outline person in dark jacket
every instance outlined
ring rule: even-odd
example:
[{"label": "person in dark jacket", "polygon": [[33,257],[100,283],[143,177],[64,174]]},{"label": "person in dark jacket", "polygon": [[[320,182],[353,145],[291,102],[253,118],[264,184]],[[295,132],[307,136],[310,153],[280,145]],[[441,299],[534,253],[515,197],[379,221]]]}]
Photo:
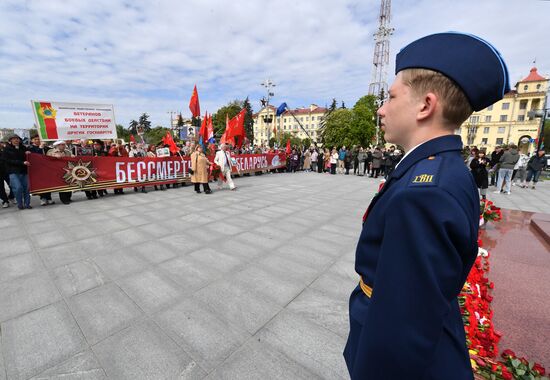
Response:
[{"label": "person in dark jacket", "polygon": [[11,186],[13,189],[17,203],[17,207],[21,210],[26,208],[31,210],[30,199],[30,195],[28,185],[28,176],[27,167],[30,166],[27,156],[31,152],[21,142],[21,138],[16,134],[9,136],[7,144],[3,151],[3,157],[6,172],[9,176]]},{"label": "person in dark jacket", "polygon": [[[15,198],[12,189],[10,185],[9,177],[5,169],[5,164],[3,160],[3,150],[6,144],[4,142],[0,142],[0,199],[2,202],[2,208],[8,208],[10,205],[10,200],[14,201]],[[9,189],[9,196],[5,190],[5,186],[4,181],[8,185]]]},{"label": "person in dark jacket", "polygon": [[476,184],[479,190],[482,199],[486,199],[487,190],[488,186],[488,172],[486,167],[490,165],[490,161],[487,158],[484,151],[478,151],[475,156],[470,163],[470,168]]},{"label": "person in dark jacket", "polygon": [[[49,149],[44,142],[40,141],[38,134],[34,134],[31,138],[31,143],[29,147],[30,152],[42,155],[46,155],[46,154]],[[43,206],[50,205],[56,203],[52,199],[50,191],[46,193],[41,193],[40,195],[41,205]]]},{"label": "person in dark jacket", "polygon": [[[498,173],[497,188],[494,193],[499,193],[504,190],[504,193],[509,195],[511,192],[511,185],[513,170],[515,166],[519,159],[519,155],[517,150],[517,146],[511,144],[507,150],[503,154],[500,159],[499,164],[500,167]],[[505,188],[503,190],[503,184]]]},{"label": "person in dark jacket", "polygon": [[491,186],[496,186],[496,184],[498,180],[498,167],[500,160],[500,159],[504,153],[504,151],[501,146],[496,146],[494,151],[491,154],[490,165],[491,169]]},{"label": "person in dark jacket", "polygon": [[324,163],[324,153],[323,149],[319,149],[319,151],[317,159],[318,164],[317,167],[317,172],[319,173],[323,173],[325,164]]},{"label": "person in dark jacket", "polygon": [[527,173],[526,186],[528,186],[530,181],[533,180],[532,189],[535,189],[537,183],[541,172],[544,167],[546,158],[544,150],[540,150],[530,158],[527,165]]}]

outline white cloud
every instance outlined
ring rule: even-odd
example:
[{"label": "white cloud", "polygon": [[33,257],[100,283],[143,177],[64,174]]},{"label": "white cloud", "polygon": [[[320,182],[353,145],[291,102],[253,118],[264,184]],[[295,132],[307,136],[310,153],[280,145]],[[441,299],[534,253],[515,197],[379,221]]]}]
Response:
[{"label": "white cloud", "polygon": [[[255,108],[265,92],[259,83],[269,76],[276,83],[274,103],[285,101],[292,107],[306,105],[312,102],[323,105],[335,97],[350,106],[367,91],[370,78],[373,47],[372,35],[377,27],[378,2],[357,0],[335,1],[324,0],[267,2],[257,0],[225,1],[217,0],[155,1],[15,1],[1,2],[0,50],[0,127],[29,128],[33,122],[29,99],[114,103],[118,122],[125,125],[144,111],[150,114],[154,125],[168,123],[167,111],[177,110],[189,115],[187,106],[194,83],[198,85],[202,110],[213,111],[230,100],[249,96]],[[501,0],[475,1],[394,0],[392,25],[396,30],[391,42],[390,81],[396,51],[414,39],[433,32],[456,30],[477,34],[491,42],[500,50],[507,62],[514,81],[526,75],[535,56],[540,73],[550,74],[550,56],[544,16],[550,11],[550,2]]]}]

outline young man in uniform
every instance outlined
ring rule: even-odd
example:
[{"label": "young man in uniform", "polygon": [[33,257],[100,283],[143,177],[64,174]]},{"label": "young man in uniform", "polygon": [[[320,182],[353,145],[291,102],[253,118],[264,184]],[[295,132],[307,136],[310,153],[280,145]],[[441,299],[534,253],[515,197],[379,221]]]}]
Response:
[{"label": "young man in uniform", "polygon": [[373,199],[364,217],[363,227],[357,247],[355,268],[361,281],[350,297],[350,332],[344,355],[352,379],[370,380],[387,379],[473,379],[472,371],[466,345],[464,328],[457,299],[477,254],[479,199],[475,181],[461,158],[462,140],[454,132],[472,112],[480,110],[501,99],[509,89],[508,73],[504,62],[497,51],[488,43],[475,36],[457,33],[441,33],[422,38],[403,48],[396,58],[396,78],[389,91],[389,99],[378,111],[387,142],[404,147],[406,154],[388,178],[384,186]]}]

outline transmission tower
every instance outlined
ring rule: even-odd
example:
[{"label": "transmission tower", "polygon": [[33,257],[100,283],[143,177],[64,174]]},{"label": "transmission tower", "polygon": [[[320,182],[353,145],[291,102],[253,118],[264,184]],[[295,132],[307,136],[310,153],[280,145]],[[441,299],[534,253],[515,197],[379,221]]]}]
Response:
[{"label": "transmission tower", "polygon": [[389,49],[390,37],[393,33],[394,29],[390,27],[391,11],[391,0],[381,0],[381,4],[379,16],[379,26],[377,31],[374,35],[375,45],[374,50],[372,74],[371,82],[369,85],[369,89],[368,94],[377,96],[378,97],[387,93],[388,86],[386,81],[387,79],[387,70],[389,63]]}]

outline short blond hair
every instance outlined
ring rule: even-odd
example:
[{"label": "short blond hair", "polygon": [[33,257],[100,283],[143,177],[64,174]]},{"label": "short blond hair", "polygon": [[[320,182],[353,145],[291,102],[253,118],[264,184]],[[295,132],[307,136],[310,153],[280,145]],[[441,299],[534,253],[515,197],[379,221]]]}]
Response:
[{"label": "short blond hair", "polygon": [[472,108],[467,97],[457,84],[449,78],[438,72],[431,70],[419,68],[401,70],[401,75],[403,83],[411,88],[416,96],[422,96],[429,92],[434,93],[442,103],[442,113],[443,117],[449,126],[455,128],[461,125],[473,112]]}]

